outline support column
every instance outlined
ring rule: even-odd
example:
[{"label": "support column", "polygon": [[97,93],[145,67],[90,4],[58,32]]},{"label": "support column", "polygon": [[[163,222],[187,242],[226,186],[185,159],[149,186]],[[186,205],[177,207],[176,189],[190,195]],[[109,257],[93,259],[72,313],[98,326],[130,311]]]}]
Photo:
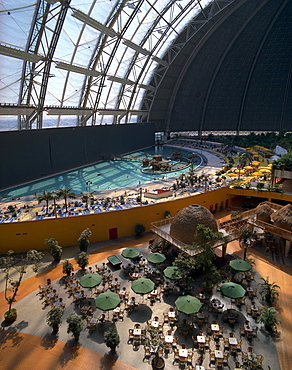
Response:
[{"label": "support column", "polygon": [[227,249],[227,243],[224,243],[222,246],[222,258],[225,258]]},{"label": "support column", "polygon": [[287,257],[290,251],[291,247],[291,241],[287,240],[286,239],[285,252],[285,257]]}]

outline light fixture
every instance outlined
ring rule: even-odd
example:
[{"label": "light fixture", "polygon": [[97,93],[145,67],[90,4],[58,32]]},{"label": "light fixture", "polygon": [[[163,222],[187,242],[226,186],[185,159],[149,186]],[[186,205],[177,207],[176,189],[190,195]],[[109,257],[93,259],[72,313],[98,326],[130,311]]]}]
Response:
[{"label": "light fixture", "polygon": [[75,107],[48,107],[45,109],[48,115],[87,115],[92,112],[92,109],[87,109]]},{"label": "light fixture", "polygon": [[148,90],[155,90],[157,89],[153,86],[149,85],[139,84],[138,86],[141,88]]},{"label": "light fixture", "polygon": [[44,57],[37,54],[36,54],[25,52],[19,49],[17,49],[3,45],[0,45],[0,54],[12,57],[23,60],[28,61],[35,63],[39,62],[40,60],[44,59]]},{"label": "light fixture", "polygon": [[75,9],[72,14],[72,16],[90,26],[94,28],[108,36],[113,37],[118,36],[118,32],[117,34],[113,29],[111,29],[105,26],[101,23],[90,17],[86,14],[80,11]]},{"label": "light fixture", "polygon": [[19,106],[11,106],[7,105],[5,106],[0,106],[0,115],[28,115],[32,114],[35,110],[33,107]]},{"label": "light fixture", "polygon": [[167,67],[169,64],[168,62],[156,56],[152,56],[152,59],[156,62]]},{"label": "light fixture", "polygon": [[102,73],[97,71],[88,69],[74,65],[65,63],[63,62],[56,62],[56,68],[61,69],[85,75],[87,75],[95,77],[102,75]]},{"label": "light fixture", "polygon": [[99,109],[98,111],[99,113],[97,114],[102,115],[108,115],[117,116],[126,114],[127,112],[126,110],[122,110],[116,109],[118,110],[108,109]]},{"label": "light fixture", "polygon": [[116,82],[127,85],[134,85],[135,83],[135,82],[130,80],[114,76],[108,76],[107,79],[111,81]]},{"label": "light fixture", "polygon": [[151,53],[151,52],[145,49],[129,40],[124,39],[123,41],[123,45],[124,44],[130,48],[144,55],[150,55]]}]

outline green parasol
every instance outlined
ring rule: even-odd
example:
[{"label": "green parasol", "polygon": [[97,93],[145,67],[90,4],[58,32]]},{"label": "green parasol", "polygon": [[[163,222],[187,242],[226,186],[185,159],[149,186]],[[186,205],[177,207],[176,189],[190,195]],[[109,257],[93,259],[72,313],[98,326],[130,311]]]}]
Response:
[{"label": "green parasol", "polygon": [[146,294],[151,292],[154,288],[154,283],[151,279],[145,278],[140,278],[138,279],[133,281],[131,287],[134,292],[138,294]]},{"label": "green parasol", "polygon": [[98,295],[95,299],[95,303],[97,308],[102,310],[105,311],[111,310],[116,308],[119,304],[121,301],[119,295],[113,292],[108,291],[110,292],[105,292]]},{"label": "green parasol", "polygon": [[234,270],[239,271],[246,271],[250,270],[252,266],[247,262],[243,260],[238,259],[234,259],[229,262],[229,264]]},{"label": "green parasol", "polygon": [[188,295],[184,296],[179,296],[175,302],[175,305],[178,310],[179,311],[186,314],[191,314],[196,313],[201,309],[202,305],[200,301],[196,298],[192,296]]},{"label": "green parasol", "polygon": [[222,293],[226,296],[230,298],[234,298],[234,299],[238,298],[242,298],[245,294],[246,292],[244,288],[240,285],[232,282],[228,282],[222,284],[220,289]]},{"label": "green parasol", "polygon": [[175,280],[181,279],[180,278],[180,276],[178,274],[178,270],[177,266],[169,266],[165,269],[164,270],[164,275],[168,278]]},{"label": "green parasol", "polygon": [[165,261],[166,258],[165,255],[157,252],[156,253],[152,253],[147,256],[147,260],[152,263],[157,264],[159,264]]},{"label": "green parasol", "polygon": [[138,249],[134,248],[126,248],[128,249],[124,249],[121,254],[122,254],[122,256],[126,258],[130,258],[130,259],[138,257],[140,255],[140,251]]},{"label": "green parasol", "polygon": [[96,273],[90,273],[82,276],[79,281],[81,286],[85,288],[91,288],[96,286],[99,285],[102,279],[102,276]]}]

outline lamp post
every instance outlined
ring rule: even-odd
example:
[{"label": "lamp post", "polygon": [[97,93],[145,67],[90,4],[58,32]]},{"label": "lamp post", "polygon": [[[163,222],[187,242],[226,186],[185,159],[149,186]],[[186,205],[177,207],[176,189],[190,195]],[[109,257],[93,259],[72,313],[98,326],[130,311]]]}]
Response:
[{"label": "lamp post", "polygon": [[90,186],[93,184],[92,181],[89,180],[86,182],[88,193],[90,193]]}]

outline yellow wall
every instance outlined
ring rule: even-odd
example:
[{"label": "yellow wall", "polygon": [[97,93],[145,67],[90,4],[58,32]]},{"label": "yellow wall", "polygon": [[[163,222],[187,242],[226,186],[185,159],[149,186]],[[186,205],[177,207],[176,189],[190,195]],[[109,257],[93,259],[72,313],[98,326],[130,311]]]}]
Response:
[{"label": "yellow wall", "polygon": [[219,211],[221,202],[225,205],[225,200],[231,198],[229,188],[225,187],[217,190],[206,193],[179,199],[172,200],[156,204],[139,207],[117,211],[63,218],[34,221],[29,221],[5,224],[0,224],[0,254],[6,253],[7,250],[12,249],[16,252],[22,252],[31,249],[43,250],[47,248],[44,244],[44,239],[54,237],[61,246],[65,246],[76,245],[81,232],[88,227],[92,232],[91,242],[101,241],[109,239],[109,229],[114,228],[118,228],[118,238],[135,234],[134,230],[137,223],[143,224],[146,228],[146,232],[150,230],[150,223],[156,221],[163,219],[165,211],[170,211],[173,216],[182,208],[191,204],[199,204],[205,206],[208,210],[212,204],[214,209],[217,202]]}]

